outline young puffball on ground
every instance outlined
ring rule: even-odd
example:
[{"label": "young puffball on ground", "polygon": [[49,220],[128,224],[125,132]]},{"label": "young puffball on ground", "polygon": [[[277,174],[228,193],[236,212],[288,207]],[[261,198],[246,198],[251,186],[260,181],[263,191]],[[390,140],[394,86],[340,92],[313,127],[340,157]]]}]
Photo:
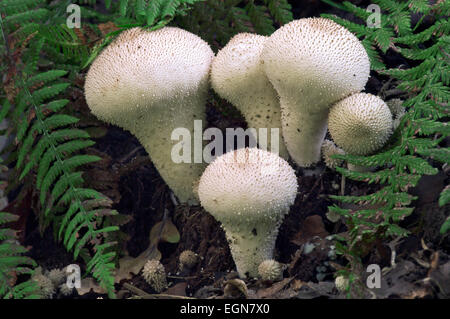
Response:
[{"label": "young puffball on ground", "polygon": [[[335,143],[347,153],[355,155],[368,155],[382,148],[392,134],[393,122],[391,113],[389,108],[383,100],[378,97],[371,94],[361,93],[356,93],[340,101],[333,106],[330,111],[328,123],[330,134]],[[350,169],[361,171],[367,170],[362,167],[349,165]]]},{"label": "young puffball on ground", "polygon": [[258,267],[264,260],[273,259],[273,253],[279,228],[285,215],[289,213],[289,208],[294,202],[298,188],[297,179],[294,171],[290,165],[276,154],[255,148],[241,148],[218,157],[207,167],[200,180],[198,191],[201,205],[221,223],[224,230],[240,277],[258,277]]},{"label": "young puffball on ground", "polygon": [[101,53],[92,64],[86,77],[85,92],[87,103],[93,114],[102,120],[128,130],[137,137],[149,154],[152,161],[161,176],[181,202],[195,199],[193,183],[198,180],[204,168],[203,163],[175,163],[171,157],[172,147],[180,141],[170,139],[174,129],[181,128],[189,130],[191,135],[191,145],[194,145],[193,140],[194,120],[206,121],[205,107],[209,82],[210,65],[214,54],[208,44],[196,35],[176,27],[165,27],[156,31],[149,31],[139,28],[130,29],[123,32],[106,48]]},{"label": "young puffball on ground", "polygon": [[[248,127],[256,129],[259,147],[264,149],[261,138],[267,136],[266,147],[270,151],[272,147],[271,142],[272,139],[271,128],[278,128],[279,132],[277,150],[280,156],[287,159],[288,155],[281,133],[281,112],[279,99],[275,90],[265,74],[261,54],[264,44],[268,37],[247,33],[239,33],[230,40],[225,47],[221,49],[213,60],[211,70],[211,80],[212,88],[223,98],[227,100],[239,109],[248,123]],[[267,135],[258,133],[259,128],[267,128]]]},{"label": "young puffball on ground", "polygon": [[266,74],[280,97],[282,130],[284,140],[291,157],[299,166],[308,167],[320,160],[320,149],[326,133],[328,112],[331,105],[351,94],[361,91],[369,78],[370,64],[368,56],[363,46],[357,38],[347,29],[328,19],[322,18],[308,18],[293,21],[285,25],[273,33],[266,42],[261,56],[263,60]]}]

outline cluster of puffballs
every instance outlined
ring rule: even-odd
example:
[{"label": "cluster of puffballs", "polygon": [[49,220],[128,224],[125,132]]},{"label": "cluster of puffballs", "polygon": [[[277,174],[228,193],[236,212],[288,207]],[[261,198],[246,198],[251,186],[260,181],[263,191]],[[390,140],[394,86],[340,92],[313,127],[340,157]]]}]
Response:
[{"label": "cluster of puffballs", "polygon": [[[330,167],[338,164],[331,155],[346,153],[364,155],[377,151],[384,145],[392,132],[393,120],[388,106],[379,97],[361,92],[369,79],[370,65],[368,55],[359,40],[345,28],[326,18],[308,18],[293,21],[281,27],[270,36],[242,33],[236,35],[215,55],[208,44],[196,35],[176,27],[165,27],[155,31],[133,28],[123,32],[99,54],[89,69],[85,84],[85,96],[91,112],[103,121],[122,127],[136,136],[145,148],[160,175],[182,203],[198,202],[220,222],[225,232],[239,275],[245,277],[279,278],[282,267],[272,259],[279,226],[296,198],[298,185],[294,169],[286,162],[289,157],[300,167],[308,167],[320,161],[321,153]],[[177,142],[170,138],[175,128],[188,129],[194,139],[194,120],[206,121],[206,103],[209,87],[240,110],[251,128],[278,128],[282,133],[278,154],[256,148],[241,148],[219,156],[207,166],[203,163],[173,163],[172,148]],[[324,140],[328,128],[334,142]]]}]

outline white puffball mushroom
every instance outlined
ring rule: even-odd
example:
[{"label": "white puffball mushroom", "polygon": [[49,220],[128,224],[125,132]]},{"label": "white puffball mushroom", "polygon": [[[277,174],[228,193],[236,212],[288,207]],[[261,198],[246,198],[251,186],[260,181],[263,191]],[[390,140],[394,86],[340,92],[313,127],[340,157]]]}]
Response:
[{"label": "white puffball mushroom", "polygon": [[276,154],[256,148],[242,148],[219,156],[207,167],[201,177],[199,187],[199,197],[202,206],[221,223],[226,235],[240,278],[250,277],[254,278],[258,277],[258,267],[261,262],[272,258],[279,227],[285,215],[289,213],[289,208],[294,202],[298,187],[296,175],[292,167],[283,159]]},{"label": "white puffball mushroom", "polygon": [[[271,128],[279,128],[278,145],[273,149],[278,151],[280,156],[286,159],[288,155],[284,142],[281,135],[281,113],[279,101],[277,93],[268,79],[265,73],[261,55],[265,42],[268,37],[255,34],[245,33],[239,33],[232,38],[217,54],[212,63],[211,70],[211,86],[220,96],[228,101],[241,111],[247,122],[249,128],[255,128],[257,132],[258,141],[260,148],[266,149],[261,146],[261,138],[267,136],[264,146],[267,146],[267,150],[271,151]],[[258,133],[259,128],[267,128],[267,135]]]},{"label": "white puffball mushroom", "polygon": [[69,287],[66,282],[59,285],[59,290],[62,295],[67,297],[68,296],[72,295],[74,288]]},{"label": "white puffball mushroom", "polygon": [[52,282],[55,286],[59,286],[66,278],[66,273],[64,269],[60,269],[56,268],[51,270],[47,273],[47,276]]},{"label": "white puffball mushroom", "polygon": [[274,32],[265,43],[262,56],[266,73],[270,81],[280,96],[282,131],[285,142],[290,155],[299,166],[308,167],[320,160],[320,149],[326,133],[328,112],[331,105],[351,94],[361,91],[369,78],[370,64],[368,56],[363,46],[357,38],[347,29],[328,19],[322,18],[306,18],[292,21]]},{"label": "white puffball mushroom", "polygon": [[46,276],[42,273],[42,268],[38,267],[35,271],[31,278],[36,283],[39,288],[40,294],[42,298],[47,299],[51,299],[55,292],[55,288],[51,280]]},{"label": "white puffball mushroom", "polygon": [[165,270],[164,266],[157,260],[154,259],[147,261],[142,270],[142,275],[145,280],[156,292],[160,293],[168,287],[167,282]]},{"label": "white puffball mushroom", "polygon": [[335,278],[335,285],[338,291],[340,292],[344,292],[346,291],[349,284],[349,279],[343,276],[339,276]]},{"label": "white puffball mushroom", "polygon": [[284,268],[283,265],[276,261],[272,259],[270,260],[266,260],[261,263],[258,267],[258,272],[261,277],[262,280],[267,281],[279,281],[283,279],[283,272]]},{"label": "white puffball mushroom", "polygon": [[357,155],[366,155],[370,154],[384,146],[392,132],[392,116],[389,108],[383,100],[378,97],[371,94],[363,93],[357,93],[346,98],[340,101],[333,106],[330,111],[328,123],[330,134],[335,143],[347,153]]},{"label": "white puffball mushroom", "polygon": [[175,163],[171,157],[172,148],[183,141],[171,140],[172,132],[177,128],[190,133],[191,139],[183,142],[194,144],[194,120],[206,121],[205,107],[209,82],[210,65],[214,54],[208,44],[196,35],[176,27],[165,27],[155,31],[150,31],[139,28],[134,28],[124,31],[107,47],[99,55],[92,64],[86,77],[85,92],[87,103],[92,113],[100,119],[128,130],[141,142],[161,176],[181,202],[195,201],[195,195],[192,188],[193,182],[199,179],[205,164],[195,162],[190,154],[191,163]]},{"label": "white puffball mushroom", "polygon": [[190,250],[186,250],[182,252],[179,257],[179,260],[181,267],[185,267],[189,269],[193,268],[198,262],[198,260],[199,258],[197,254]]},{"label": "white puffball mushroom", "polygon": [[321,149],[323,160],[324,158],[325,165],[331,169],[335,169],[338,166],[342,164],[343,160],[334,158],[331,157],[334,155],[342,155],[346,153],[340,148],[335,145],[332,141],[325,139],[322,145]]}]

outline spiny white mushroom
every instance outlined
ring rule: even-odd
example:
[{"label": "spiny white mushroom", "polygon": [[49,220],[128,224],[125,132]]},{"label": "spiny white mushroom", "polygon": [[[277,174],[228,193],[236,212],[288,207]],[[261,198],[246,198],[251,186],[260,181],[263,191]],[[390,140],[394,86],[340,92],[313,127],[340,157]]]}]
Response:
[{"label": "spiny white mushroom", "polygon": [[[267,128],[267,145],[267,150],[271,151],[271,128],[278,128],[281,136],[281,114],[279,100],[275,90],[265,74],[261,54],[264,44],[268,37],[247,33],[239,33],[230,40],[227,45],[218,52],[212,63],[211,72],[211,83],[214,90],[223,98],[227,100],[239,109],[247,121],[249,128],[254,128],[258,131],[261,128]],[[278,135],[278,145],[275,145],[281,157],[287,158],[288,154],[282,137]],[[261,148],[261,139],[258,142]],[[259,138],[265,135],[259,134]]]},{"label": "spiny white mushroom", "polygon": [[340,147],[347,153],[357,155],[367,155],[381,148],[386,143],[392,132],[392,116],[389,108],[383,100],[378,97],[371,94],[361,93],[356,93],[338,102],[331,108],[328,122],[330,134],[336,144]]},{"label": "spiny white mushroom", "polygon": [[75,289],[68,286],[67,283],[63,283],[59,285],[59,289],[60,293],[64,296],[70,296],[73,292],[74,290]]},{"label": "spiny white mushroom", "polygon": [[145,280],[156,292],[160,293],[168,287],[167,282],[165,270],[164,266],[157,260],[153,259],[146,262],[142,271],[142,275]]},{"label": "spiny white mushroom", "polygon": [[66,273],[64,269],[60,269],[56,268],[51,270],[50,270],[47,275],[47,276],[52,282],[56,287],[60,285],[66,278]]},{"label": "spiny white mushroom", "polygon": [[181,268],[184,268],[185,267],[189,269],[193,268],[197,263],[199,258],[197,254],[190,250],[185,250],[180,254],[179,259],[180,264]]},{"label": "spiny white mushroom", "polygon": [[85,90],[86,100],[93,114],[100,119],[128,130],[137,137],[146,150],[159,173],[181,202],[196,199],[192,187],[193,182],[199,178],[204,168],[204,164],[190,163],[175,163],[171,157],[172,146],[180,142],[171,140],[171,134],[175,128],[185,128],[191,132],[191,145],[194,145],[193,138],[194,120],[205,120],[205,106],[209,84],[209,71],[213,53],[208,44],[196,35],[178,28],[167,27],[154,31],[149,31],[139,28],[130,29],[123,32],[106,48],[101,53],[92,64],[86,77]]},{"label": "spiny white mushroom", "polygon": [[272,258],[279,227],[285,215],[289,213],[290,206],[294,203],[298,185],[294,170],[288,163],[276,154],[255,148],[243,148],[223,154],[217,158],[207,167],[200,180],[199,189],[199,196],[202,206],[219,221],[224,229],[237,270],[241,278],[258,276],[258,266],[262,261]]},{"label": "spiny white mushroom", "polygon": [[276,261],[272,259],[270,260],[266,260],[261,263],[258,268],[258,272],[261,277],[262,280],[267,281],[279,281],[283,279],[283,271],[284,269],[283,265]]},{"label": "spiny white mushroom", "polygon": [[335,285],[338,291],[340,292],[344,292],[347,290],[349,283],[349,279],[343,276],[339,276],[335,278]]},{"label": "spiny white mushroom", "polygon": [[370,64],[368,56],[364,48],[357,38],[349,31],[331,20],[322,18],[308,18],[293,21],[285,25],[272,34],[265,43],[262,55],[267,76],[280,96],[282,131],[285,142],[290,155],[299,166],[307,167],[320,160],[320,149],[326,133],[328,111],[332,104],[349,95],[361,91],[369,78]]},{"label": "spiny white mushroom", "polygon": [[40,291],[40,296],[41,294],[42,298],[49,299],[53,296],[55,292],[55,288],[52,282],[48,277],[44,275],[41,267],[39,267],[35,269],[34,273],[31,278],[37,285]]},{"label": "spiny white mushroom", "polygon": [[332,158],[333,155],[341,155],[345,154],[345,152],[334,144],[332,141],[325,139],[322,145],[321,152],[322,150],[322,156],[324,160],[326,166],[332,169],[334,169],[338,166],[342,164],[343,161],[339,159]]}]

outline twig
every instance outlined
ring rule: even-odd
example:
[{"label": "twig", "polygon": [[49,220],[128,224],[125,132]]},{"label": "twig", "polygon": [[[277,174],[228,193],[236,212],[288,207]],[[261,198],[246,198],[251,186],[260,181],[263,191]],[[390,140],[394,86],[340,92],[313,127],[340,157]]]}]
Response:
[{"label": "twig", "polygon": [[133,293],[143,298],[144,299],[198,299],[196,298],[183,296],[164,294],[149,294],[142,290],[128,283],[123,283],[123,287]]}]

